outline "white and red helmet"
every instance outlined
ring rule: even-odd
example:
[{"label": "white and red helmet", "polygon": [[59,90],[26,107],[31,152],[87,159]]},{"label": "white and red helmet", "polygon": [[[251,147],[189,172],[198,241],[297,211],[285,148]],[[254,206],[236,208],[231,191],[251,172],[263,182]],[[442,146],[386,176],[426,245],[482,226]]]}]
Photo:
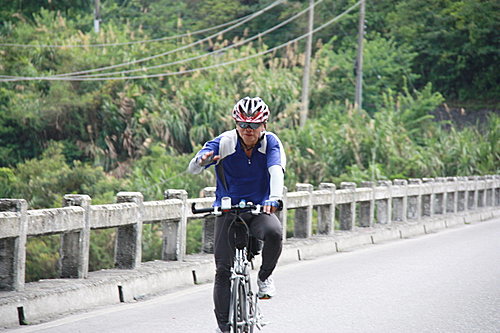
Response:
[{"label": "white and red helmet", "polygon": [[270,112],[268,107],[264,101],[259,97],[252,98],[246,97],[236,103],[233,109],[232,114],[233,118],[238,122],[263,123],[267,122]]}]

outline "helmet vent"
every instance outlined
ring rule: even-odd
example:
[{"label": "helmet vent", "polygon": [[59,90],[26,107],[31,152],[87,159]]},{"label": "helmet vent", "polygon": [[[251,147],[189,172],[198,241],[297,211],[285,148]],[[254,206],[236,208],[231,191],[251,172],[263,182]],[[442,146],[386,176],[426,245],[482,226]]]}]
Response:
[{"label": "helmet vent", "polygon": [[270,114],[269,109],[265,102],[259,97],[251,98],[247,96],[239,101],[233,108],[233,117],[236,121],[240,121],[258,123],[262,123],[267,122]]}]

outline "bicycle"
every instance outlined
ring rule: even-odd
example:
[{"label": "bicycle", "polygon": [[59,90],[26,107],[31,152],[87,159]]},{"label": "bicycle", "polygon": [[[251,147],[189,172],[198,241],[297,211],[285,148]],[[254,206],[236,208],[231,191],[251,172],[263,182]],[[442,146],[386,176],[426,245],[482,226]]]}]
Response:
[{"label": "bicycle", "polygon": [[[262,213],[262,206],[242,201],[237,205],[231,205],[231,199],[225,196],[222,200],[221,207],[195,209],[195,203],[192,204],[192,210],[193,214],[204,213],[210,213],[217,216],[227,213],[234,215],[233,223],[237,223],[242,226],[246,232],[245,242],[235,244],[235,252],[233,264],[231,271],[231,290],[229,316],[229,325],[233,333],[253,333],[255,328],[261,329],[265,325],[262,313],[258,305],[258,295],[252,291],[250,272],[250,268],[251,262],[248,258],[248,244],[249,230],[247,224],[240,216],[240,214],[247,212],[257,215]],[[233,235],[237,232],[233,229]]]}]

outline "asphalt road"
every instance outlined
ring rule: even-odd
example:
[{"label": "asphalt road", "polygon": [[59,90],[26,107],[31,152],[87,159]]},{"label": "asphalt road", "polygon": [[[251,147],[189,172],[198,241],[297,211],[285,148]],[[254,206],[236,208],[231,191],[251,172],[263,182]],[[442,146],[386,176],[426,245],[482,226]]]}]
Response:
[{"label": "asphalt road", "polygon": [[[274,275],[279,294],[271,300],[260,302],[265,318],[270,322],[262,332],[341,332],[457,332],[500,332],[500,220],[492,221],[466,226],[412,239],[371,246],[353,251],[279,267]],[[51,322],[9,331],[21,332],[213,332],[216,326],[212,311],[211,285],[204,285],[132,304],[123,304],[65,317]]]}]

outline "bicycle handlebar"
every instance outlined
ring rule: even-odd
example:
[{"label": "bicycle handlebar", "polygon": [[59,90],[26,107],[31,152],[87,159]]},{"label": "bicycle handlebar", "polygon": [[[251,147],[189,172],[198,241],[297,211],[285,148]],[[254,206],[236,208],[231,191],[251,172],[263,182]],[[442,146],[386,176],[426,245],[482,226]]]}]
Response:
[{"label": "bicycle handlebar", "polygon": [[195,207],[196,203],[192,203],[191,208],[191,210],[193,214],[207,213],[213,213],[216,215],[218,215],[224,212],[235,211],[252,211],[252,213],[256,212],[261,213],[263,207],[260,205],[249,204],[245,203],[244,205],[236,204],[238,205],[232,205],[230,208],[224,209],[218,206],[207,208],[202,208],[198,209]]},{"label": "bicycle handlebar", "polygon": [[[191,210],[193,214],[206,213],[212,213],[217,216],[221,215],[224,212],[235,212],[250,211],[253,215],[257,215],[263,213],[263,206],[259,204],[256,205],[250,202],[247,203],[245,200],[240,201],[240,203],[236,205],[231,205],[231,198],[227,197],[222,198],[222,202],[221,207],[217,206],[209,208],[204,208],[198,209],[195,207],[196,203],[192,203]],[[279,202],[278,211],[280,211],[284,208],[280,199]]]}]

